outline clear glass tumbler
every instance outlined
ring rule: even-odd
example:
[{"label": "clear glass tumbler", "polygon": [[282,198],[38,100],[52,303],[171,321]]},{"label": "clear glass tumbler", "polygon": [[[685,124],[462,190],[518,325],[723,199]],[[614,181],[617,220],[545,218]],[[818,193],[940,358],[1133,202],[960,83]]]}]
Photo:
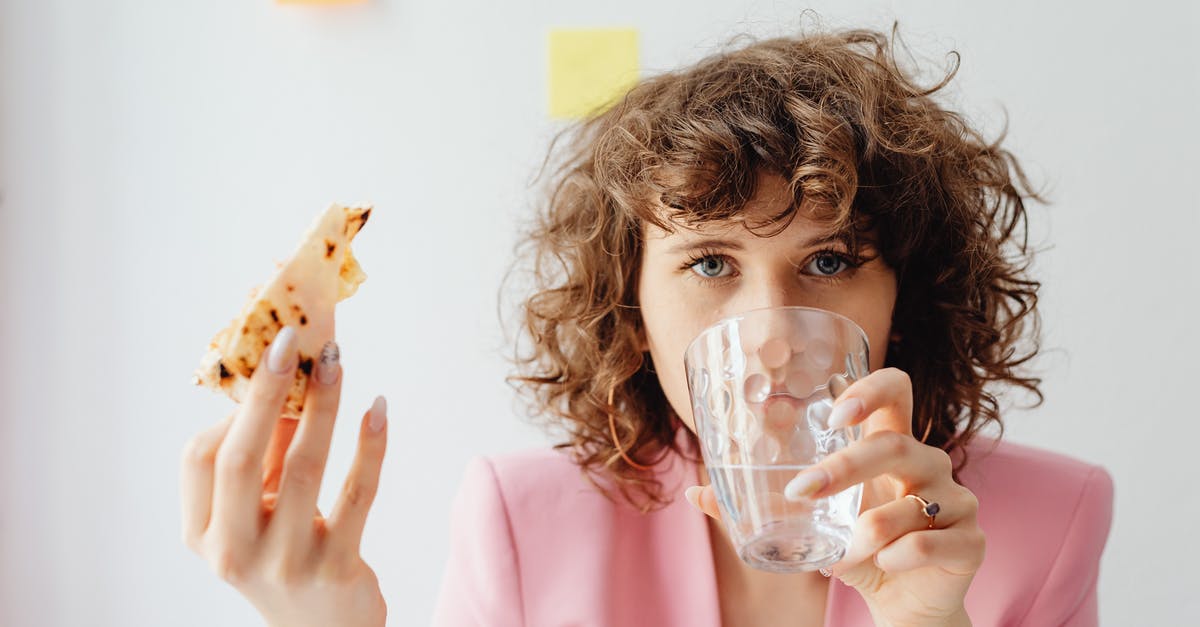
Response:
[{"label": "clear glass tumbler", "polygon": [[848,547],[863,495],[861,484],[824,498],[790,501],[784,497],[784,487],[797,473],[861,437],[859,426],[829,430],[827,422],[834,401],[852,382],[868,374],[868,337],[850,319],[827,311],[804,307],[779,307],[746,312],[721,321],[701,332],[689,345],[684,356],[696,428],[706,468],[717,497],[724,524],[741,559],[753,567],[775,572],[812,571],[839,561]]}]

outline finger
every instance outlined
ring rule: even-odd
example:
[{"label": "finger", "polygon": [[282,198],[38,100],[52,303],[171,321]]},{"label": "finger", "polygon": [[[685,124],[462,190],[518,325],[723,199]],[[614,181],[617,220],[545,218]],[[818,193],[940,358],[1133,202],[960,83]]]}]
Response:
[{"label": "finger", "polygon": [[330,340],[323,349],[307,390],[305,405],[294,440],[285,457],[278,499],[271,524],[273,534],[277,530],[282,540],[290,546],[311,536],[313,513],[316,509],[321,482],[326,464],[339,403],[342,378],[338,346]]},{"label": "finger", "polygon": [[368,513],[377,492],[382,463],[386,449],[387,431],[387,405],[384,397],[379,396],[361,421],[356,456],[339,497],[328,520],[332,542],[338,545],[337,549],[357,553]]},{"label": "finger", "polygon": [[279,485],[285,456],[299,424],[299,420],[291,417],[283,417],[277,421],[267,447],[263,470],[263,492],[264,504],[269,504],[272,509],[278,496]]},{"label": "finger", "polygon": [[684,496],[691,505],[701,512],[715,519],[720,520],[720,513],[715,493],[711,486],[694,486],[690,487],[685,491]]},{"label": "finger", "polygon": [[952,461],[944,451],[918,442],[910,435],[882,429],[830,455],[798,474],[785,488],[785,496],[792,501],[807,498],[820,498],[831,495],[885,473],[896,478],[909,490],[944,482],[952,482]]},{"label": "finger", "polygon": [[834,429],[860,423],[870,417],[866,432],[870,433],[885,429],[912,435],[912,415],[913,407],[911,378],[904,372],[895,368],[886,368],[872,373],[849,386],[836,400],[828,420],[829,429]]},{"label": "finger", "polygon": [[198,552],[200,539],[208,525],[212,507],[214,468],[216,453],[226,435],[233,416],[232,412],[227,417],[193,437],[184,448],[181,466],[181,486],[182,532],[184,543]]},{"label": "finger", "polygon": [[[863,512],[855,522],[853,535],[849,549],[838,565],[838,570],[843,570],[870,558],[883,548],[908,533],[927,529],[929,522],[920,503],[908,498],[900,498]],[[950,527],[961,521],[974,521],[978,502],[968,490],[962,488],[942,495],[936,501],[941,509],[935,519],[938,528]]]},{"label": "finger", "polygon": [[952,574],[968,576],[977,571],[983,561],[986,545],[984,534],[977,526],[915,531],[902,536],[876,553],[875,561],[879,568],[890,573],[901,572],[924,567],[936,566]]},{"label": "finger", "polygon": [[218,451],[215,466],[215,484],[213,504],[213,523],[221,533],[226,535],[225,542],[236,548],[253,539],[259,530],[262,493],[263,458],[268,439],[279,417],[291,386],[296,365],[296,336],[292,327],[283,327],[264,355],[263,363],[253,373],[246,398],[237,412],[225,441]]}]

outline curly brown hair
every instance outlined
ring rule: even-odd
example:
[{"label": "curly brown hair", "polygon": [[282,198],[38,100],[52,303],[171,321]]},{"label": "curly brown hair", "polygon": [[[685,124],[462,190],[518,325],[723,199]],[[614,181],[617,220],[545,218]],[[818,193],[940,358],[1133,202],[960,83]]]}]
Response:
[{"label": "curly brown hair", "polygon": [[1011,153],[990,141],[932,98],[958,73],[957,52],[943,79],[925,88],[895,55],[902,47],[894,27],[891,36],[872,30],[821,32],[760,41],[706,58],[694,66],[644,79],[614,106],[577,124],[551,146],[546,164],[554,163],[545,199],[522,242],[536,288],[524,302],[522,329],[530,346],[516,350],[517,373],[509,378],[531,401],[531,412],[566,431],[565,443],[590,478],[609,477],[627,498],[644,509],[669,501],[651,472],[641,471],[621,454],[650,465],[671,451],[695,455],[694,441],[676,439],[679,422],[640,343],[642,321],[636,296],[645,227],[728,220],[754,195],[759,173],[780,174],[788,183],[796,202],[774,221],[790,220],[804,198],[826,208],[835,225],[853,234],[867,235],[897,277],[899,287],[886,363],[910,374],[914,392],[913,434],[948,452],[961,448],[991,422],[1004,432],[992,383],[1021,387],[1041,402],[1040,380],[1022,371],[1038,350],[1037,282],[1027,275],[1030,257],[1025,202],[1040,199]]}]

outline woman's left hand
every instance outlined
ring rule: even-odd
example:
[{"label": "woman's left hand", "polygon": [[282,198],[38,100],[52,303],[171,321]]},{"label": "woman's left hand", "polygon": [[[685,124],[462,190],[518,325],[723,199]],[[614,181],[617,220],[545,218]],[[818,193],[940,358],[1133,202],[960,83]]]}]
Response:
[{"label": "woman's left hand", "polygon": [[[985,555],[985,538],[977,522],[978,501],[973,493],[953,480],[951,459],[943,450],[917,442],[912,433],[912,387],[908,374],[890,367],[873,373],[851,385],[839,398],[830,417],[831,426],[862,423],[864,437],[800,473],[787,487],[786,494],[789,499],[826,497],[863,482],[862,506],[847,555],[826,570],[862,594],[877,624],[898,627],[913,625],[970,625],[963,605],[966,592]],[[688,499],[705,513],[720,520],[716,499],[710,486],[688,489]],[[920,503],[904,496],[912,493],[940,506],[932,529]]]}]

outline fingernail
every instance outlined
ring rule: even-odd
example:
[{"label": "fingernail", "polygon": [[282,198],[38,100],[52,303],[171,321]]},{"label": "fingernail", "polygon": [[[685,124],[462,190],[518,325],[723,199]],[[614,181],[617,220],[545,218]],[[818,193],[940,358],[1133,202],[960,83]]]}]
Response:
[{"label": "fingernail", "polygon": [[685,499],[693,506],[699,509],[698,497],[702,489],[701,486],[693,486],[686,489],[684,493]]},{"label": "fingernail", "polygon": [[807,470],[799,474],[788,483],[784,491],[785,498],[795,501],[816,493],[830,482],[830,477],[824,469],[818,468]]},{"label": "fingernail", "polygon": [[330,340],[324,345],[320,354],[316,370],[316,377],[319,382],[325,385],[330,385],[337,382],[340,371],[339,365],[340,357],[340,352],[338,346],[334,341]]},{"label": "fingernail", "polygon": [[279,374],[284,374],[290,371],[296,362],[294,353],[296,337],[294,329],[289,326],[284,326],[275,337],[268,351],[267,358],[267,366],[270,371]]},{"label": "fingernail", "polygon": [[387,405],[386,400],[383,396],[378,396],[375,400],[369,411],[368,427],[374,432],[380,432],[386,424]]},{"label": "fingernail", "polygon": [[837,429],[845,427],[858,417],[864,407],[863,403],[860,399],[854,398],[850,398],[836,404],[831,413],[828,422],[829,429]]}]

